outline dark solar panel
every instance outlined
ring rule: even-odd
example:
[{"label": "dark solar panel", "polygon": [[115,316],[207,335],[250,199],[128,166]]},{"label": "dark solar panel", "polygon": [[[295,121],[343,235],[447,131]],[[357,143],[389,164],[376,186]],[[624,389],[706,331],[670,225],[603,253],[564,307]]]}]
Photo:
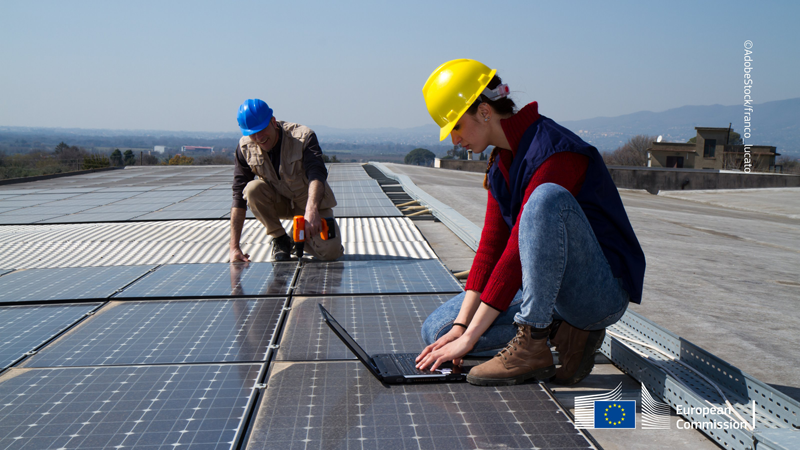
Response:
[{"label": "dark solar panel", "polygon": [[0,307],[0,369],[4,369],[27,352],[36,348],[78,320],[99,304],[82,304],[80,305],[48,305]]},{"label": "dark solar panel", "polygon": [[0,384],[0,448],[30,449],[59,448],[175,448],[179,446],[190,448],[230,448],[259,370],[260,364],[153,366],[15,370],[4,375]]},{"label": "dark solar panel", "polygon": [[510,387],[481,387],[460,383],[386,387],[365,370],[360,362],[321,362],[317,363],[275,363],[248,443],[249,448],[270,449],[339,448],[416,449],[509,448],[568,449],[594,448],[537,383]]},{"label": "dark solar panel", "polygon": [[354,359],[355,357],[330,330],[322,320],[317,304],[321,303],[368,353],[418,352],[426,345],[421,337],[420,330],[425,319],[438,307],[452,297],[449,295],[432,295],[428,296],[326,297],[295,297],[292,302],[292,308],[287,318],[277,356],[277,360],[303,360]]},{"label": "dark solar panel", "polygon": [[240,296],[286,296],[296,268],[296,263],[269,263],[251,263],[180,264],[163,266],[130,286],[114,297],[121,298],[170,297]]},{"label": "dark solar panel", "polygon": [[0,277],[0,302],[94,299],[107,298],[118,290],[146,273],[155,266],[151,265],[134,266],[88,267],[40,269],[29,269],[19,270]]},{"label": "dark solar panel", "polygon": [[206,300],[202,301],[159,301],[115,303],[104,308],[89,320],[36,355],[26,366],[34,367],[114,365],[139,364],[258,361],[265,360],[267,349],[279,319],[285,301],[284,297],[271,299]]},{"label": "dark solar panel", "polygon": [[307,264],[302,268],[295,293],[297,295],[362,294],[460,292],[462,287],[442,264],[437,260],[386,260],[382,261],[355,261],[316,263]]}]

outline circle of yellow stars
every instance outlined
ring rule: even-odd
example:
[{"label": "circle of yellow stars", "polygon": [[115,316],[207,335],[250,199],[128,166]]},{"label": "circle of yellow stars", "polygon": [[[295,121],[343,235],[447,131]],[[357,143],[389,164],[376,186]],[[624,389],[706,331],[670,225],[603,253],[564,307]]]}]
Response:
[{"label": "circle of yellow stars", "polygon": [[[620,425],[625,419],[625,415],[624,408],[620,405],[619,405],[615,403],[610,406],[606,407],[604,417],[605,415],[605,420],[610,424],[616,426],[616,425]],[[609,409],[616,408],[620,410],[622,416],[619,421],[612,421],[608,416]]]}]

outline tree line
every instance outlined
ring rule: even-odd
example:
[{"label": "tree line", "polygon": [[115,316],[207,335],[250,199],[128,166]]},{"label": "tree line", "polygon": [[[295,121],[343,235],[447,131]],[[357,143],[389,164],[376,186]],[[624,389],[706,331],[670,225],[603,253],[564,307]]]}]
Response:
[{"label": "tree line", "polygon": [[139,165],[228,165],[233,164],[232,156],[223,154],[206,155],[194,157],[177,154],[154,155],[150,153],[139,152],[139,154],[130,149],[123,151],[117,148],[110,152],[103,152],[89,151],[82,147],[68,144],[62,141],[51,151],[39,149],[32,150],[25,153],[20,152],[8,154],[0,150],[0,179],[19,178],[64,173],[75,171]]}]

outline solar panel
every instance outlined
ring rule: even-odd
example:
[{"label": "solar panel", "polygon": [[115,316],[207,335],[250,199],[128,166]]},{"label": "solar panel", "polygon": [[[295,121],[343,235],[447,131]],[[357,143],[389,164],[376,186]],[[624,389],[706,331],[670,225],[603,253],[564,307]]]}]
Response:
[{"label": "solar panel", "polygon": [[41,221],[44,223],[78,223],[101,222],[109,222],[128,221],[144,213],[139,211],[108,213],[92,213],[89,211],[68,215],[62,215]]},{"label": "solar panel", "polygon": [[50,202],[51,200],[44,199],[34,200],[32,199],[28,200],[27,197],[29,196],[16,196],[9,199],[0,200],[0,207],[27,207]]},{"label": "solar panel", "polygon": [[394,206],[389,207],[371,206],[359,207],[361,206],[354,206],[350,207],[334,207],[334,214],[338,217],[400,217],[404,215]]},{"label": "solar panel", "polygon": [[359,180],[370,180],[371,178],[366,172],[360,164],[332,164],[327,165],[328,175],[327,179],[329,182],[336,181]]},{"label": "solar panel", "polygon": [[45,194],[80,194],[93,192],[99,190],[96,188],[57,188],[53,189],[50,189],[39,192]]},{"label": "solar panel", "polygon": [[0,369],[6,368],[27,352],[36,348],[71,325],[97,306],[98,304],[78,304],[74,305],[45,305],[0,307]]},{"label": "solar panel", "polygon": [[451,298],[450,294],[424,296],[324,297],[295,297],[292,302],[292,308],[287,318],[276,359],[297,361],[341,359],[354,359],[355,357],[329,329],[322,319],[316,304],[321,303],[366,350],[369,354],[380,353],[403,352],[409,353],[420,351],[426,345],[420,335],[421,327],[426,318],[438,307]]},{"label": "solar panel", "polygon": [[15,211],[12,211],[0,214],[0,224],[31,224],[61,216],[59,215],[49,214],[27,215],[21,215],[19,210]]},{"label": "solar panel", "polygon": [[163,210],[168,211],[192,211],[215,210],[222,210],[226,213],[229,213],[231,208],[231,200],[229,195],[224,200],[220,201],[217,200],[213,201],[210,200],[206,202],[195,202],[185,201],[168,206]]},{"label": "solar panel", "polygon": [[4,275],[4,274],[12,272],[15,269],[0,269],[0,276]]},{"label": "solar panel", "polygon": [[41,269],[29,269],[19,270],[0,277],[0,302],[11,302],[34,301],[92,299],[107,298],[118,290],[146,273],[155,266],[151,265],[134,266],[84,267]]},{"label": "solar panel", "polygon": [[0,189],[0,193],[4,195],[22,195],[35,193],[44,191],[42,190],[44,189],[16,189],[10,188],[12,189]]},{"label": "solar panel", "polygon": [[504,448],[578,449],[595,448],[577,429],[539,383],[507,387],[482,387],[459,383],[385,387],[357,362],[320,362],[315,363],[277,363],[272,366],[270,378],[248,442],[248,447],[263,449],[314,448],[376,448],[409,449]]},{"label": "solar panel", "polygon": [[82,366],[170,363],[200,363],[265,361],[268,346],[278,322],[285,301],[284,297],[271,299],[125,302],[107,306],[85,323],[49,346],[26,363],[26,367]]},{"label": "solar panel", "polygon": [[261,364],[153,366],[16,370],[4,375],[0,384],[0,448],[36,449],[51,448],[113,448],[142,447],[175,448],[182,445],[192,448],[230,448]]},{"label": "solar panel", "polygon": [[72,214],[91,209],[93,207],[89,205],[62,205],[60,201],[57,202],[29,207],[19,211],[19,213],[25,213],[25,215],[49,215],[62,214],[60,215]]},{"label": "solar panel", "polygon": [[172,204],[168,202],[136,203],[132,204],[120,204],[120,202],[116,202],[84,211],[83,214],[112,214],[130,212],[139,212],[142,214],[154,211]]},{"label": "solar panel", "polygon": [[163,266],[130,286],[114,298],[179,297],[234,296],[286,296],[296,268],[296,263],[268,263],[245,263],[181,264]]},{"label": "solar panel", "polygon": [[381,261],[355,261],[308,263],[302,268],[295,292],[296,295],[363,294],[462,292],[462,287],[442,264],[437,260],[383,260]]},{"label": "solar panel", "polygon": [[165,210],[147,213],[137,216],[135,220],[179,220],[202,219],[217,219],[230,212],[230,207],[226,208],[210,209],[202,208],[194,210]]}]

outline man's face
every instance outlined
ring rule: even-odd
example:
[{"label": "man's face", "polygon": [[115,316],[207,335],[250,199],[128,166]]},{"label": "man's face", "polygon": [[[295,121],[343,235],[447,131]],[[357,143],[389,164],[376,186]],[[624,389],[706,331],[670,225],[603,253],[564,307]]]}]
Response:
[{"label": "man's face", "polygon": [[249,135],[250,139],[256,142],[263,151],[270,151],[274,147],[277,142],[278,136],[277,124],[275,118],[273,117],[268,126],[255,134]]}]

